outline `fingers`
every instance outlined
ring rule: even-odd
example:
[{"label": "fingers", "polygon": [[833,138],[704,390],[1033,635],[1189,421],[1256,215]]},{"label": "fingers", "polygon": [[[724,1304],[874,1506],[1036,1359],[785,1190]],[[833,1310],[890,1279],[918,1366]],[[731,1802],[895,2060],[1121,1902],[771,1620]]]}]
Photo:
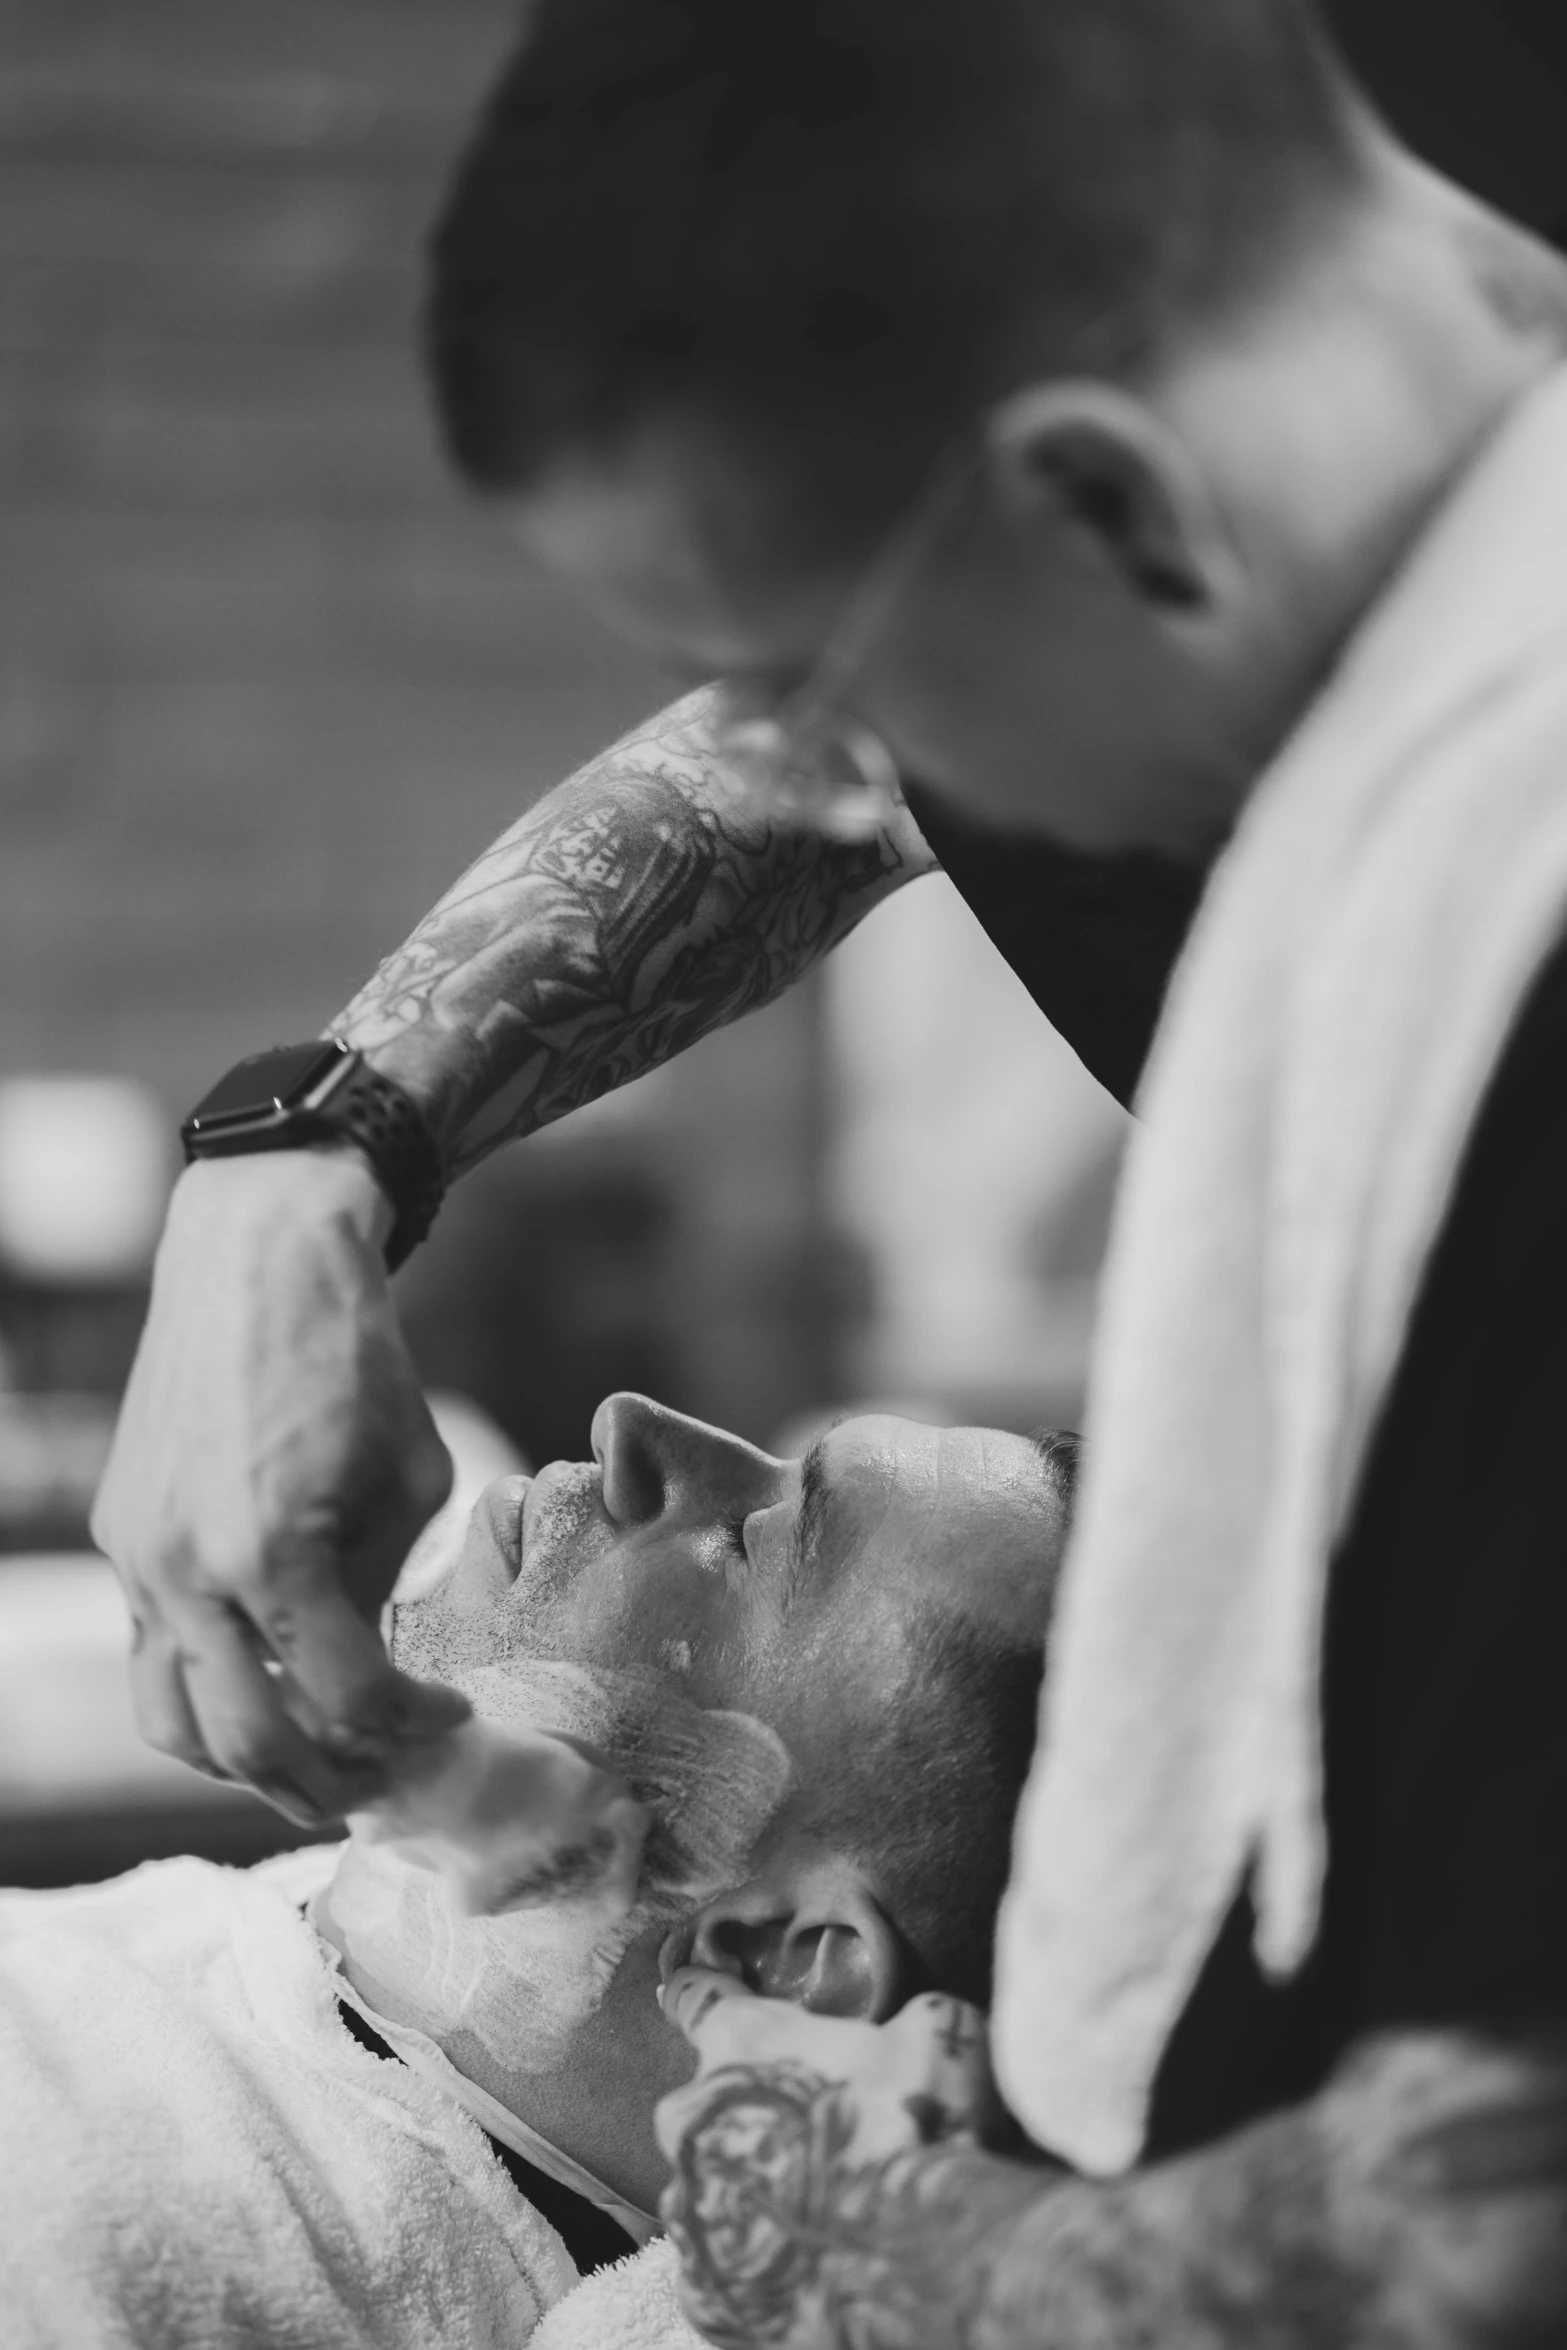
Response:
[{"label": "fingers", "polygon": [[308,1738],[288,1710],[286,1680],[266,1669],[255,1630],[222,1600],[187,1601],[188,1634],[176,1643],[166,1633],[146,1649],[156,1663],[148,1676],[148,1702],[158,1713],[146,1723],[158,1743],[213,1775],[246,1783],[299,1825],[317,1826],[342,1816],[377,1790],[383,1773],[366,1761],[333,1761]]},{"label": "fingers", "polygon": [[666,2019],[700,2049],[699,2032],[718,2006],[725,2002],[740,2002],[747,2011],[768,2006],[733,1976],[704,1967],[690,1966],[677,1969],[660,1991],[659,2000]]},{"label": "fingers", "polygon": [[455,1690],[402,1675],[391,1665],[378,1630],[361,1616],[343,1590],[331,1564],[305,1551],[284,1562],[273,1562],[264,1579],[238,1595],[270,1651],[286,1669],[324,1741],[342,1750],[434,1736],[468,1717],[470,1706]]},{"label": "fingers", "polygon": [[695,2046],[705,2069],[733,2063],[759,2063],[799,2054],[871,2065],[877,2073],[894,2071],[955,2102],[990,2082],[988,2043],[984,2015],[964,2001],[939,1992],[917,1996],[882,2027],[851,2019],[816,2015],[787,2001],[757,1997],[732,1975],[698,1966],[676,1969],[660,1996],[665,2015]]},{"label": "fingers", "polygon": [[397,1328],[376,1243],[382,1196],[358,1153],[301,1152],[189,1169],[177,1190],[157,1263],[152,1302],[92,1519],[95,1541],[117,1565],[145,1631],[133,1671],[139,1720],[148,1739],[195,1767],[251,1781],[295,1815],[339,1816],[352,1797],[343,1762],[360,1764],[397,1737],[430,1737],[467,1715],[463,1700],[395,1673],[374,1627],[412,1540],[447,1492],[452,1469]]},{"label": "fingers", "polygon": [[380,1791],[395,1744],[432,1738],[467,1717],[471,1708],[455,1690],[412,1680],[391,1667],[381,1640],[338,1589],[300,1564],[281,1574],[275,1568],[251,1600],[256,1622],[237,1599],[187,1591],[161,1616],[147,1594],[138,1601],[131,1678],[138,1727],[148,1743],[209,1776],[246,1783],[298,1824],[315,1826],[341,1818]]},{"label": "fingers", "polygon": [[943,1994],[918,1996],[885,2025],[816,2015],[785,2001],[758,1998],[730,1976],[697,1967],[676,1970],[662,1996],[664,2013],[690,2041],[699,2059],[694,2080],[664,2100],[655,2119],[660,2144],[672,2160],[682,2138],[698,2124],[718,2076],[781,2066],[847,2087],[853,2093],[858,2127],[868,2144],[932,2143],[965,2132],[982,2136],[1000,2110],[990,2069],[985,2018],[965,2002]]},{"label": "fingers", "polygon": [[699,1967],[677,1970],[662,1996],[663,2011],[697,2050],[702,2072],[735,2066],[798,2060],[842,2077],[867,2061],[879,2035],[876,2026],[852,2019],[818,2015],[788,2000],[759,1997],[731,1975]]},{"label": "fingers", "polygon": [[138,1732],[146,1744],[210,1778],[224,1777],[207,1750],[187,1694],[176,1642],[161,1625],[137,1625],[130,1666],[133,1707]]},{"label": "fingers", "polygon": [[758,1997],[732,1976],[696,1966],[676,1970],[660,1995],[664,2012],[696,2049],[699,2069],[690,2083],[666,2096],[655,2110],[655,2132],[663,2153],[673,2162],[686,2135],[700,2125],[713,2093],[715,2076],[750,2070],[765,2078],[765,2067],[781,2065],[805,2069],[824,2080],[849,2078],[878,2035],[875,2026],[814,2015],[787,2001]]},{"label": "fingers", "polygon": [[1000,2117],[1000,2103],[990,2065],[987,2026],[981,2011],[950,1995],[932,1993],[911,2001],[885,2029],[891,2060],[907,2082],[918,2083],[911,2093],[920,2100],[922,2130],[929,2140],[967,2129],[981,2135]]}]

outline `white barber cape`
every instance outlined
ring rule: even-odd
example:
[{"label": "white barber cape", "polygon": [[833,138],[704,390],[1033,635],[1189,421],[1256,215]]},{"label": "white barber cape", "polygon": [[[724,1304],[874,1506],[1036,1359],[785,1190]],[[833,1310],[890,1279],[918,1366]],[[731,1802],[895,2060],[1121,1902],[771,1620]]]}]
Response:
[{"label": "white barber cape", "polygon": [[1248,1869],[1264,1965],[1287,1974],[1312,1946],[1324,1873],[1318,1680],[1327,1571],[1479,1103],[1533,977],[1567,921],[1567,372],[1556,373],[1515,411],[1407,559],[1301,728],[1257,791],[1205,897],[1151,1057],[1110,1251],[1090,1391],[1084,1482],[999,1942],[995,2040],[1001,2084],[1036,2139],[1087,2170],[1113,2174],[1137,2158],[1159,2057]]},{"label": "white barber cape", "polygon": [[7,2350],[469,2350],[514,2350],[580,2280],[559,2236],[514,2188],[474,2119],[427,2078],[372,2055],[349,2035],[335,2005],[340,1981],[298,1906],[322,1870],[320,1850],[241,1872],[187,1859],[153,1864],[99,1888],[0,1894],[0,2340]]}]

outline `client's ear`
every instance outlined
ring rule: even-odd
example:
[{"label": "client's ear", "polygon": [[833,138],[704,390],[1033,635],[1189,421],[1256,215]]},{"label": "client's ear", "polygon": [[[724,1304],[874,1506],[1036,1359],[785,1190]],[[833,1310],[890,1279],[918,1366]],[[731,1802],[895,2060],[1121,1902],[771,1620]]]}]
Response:
[{"label": "client's ear", "polygon": [[908,1969],[902,1940],[853,1863],[836,1854],[785,1853],[750,1881],[713,1898],[698,1914],[689,1962],[734,1975],[761,1996],[788,2000],[814,2013],[881,2022],[902,2006]]}]

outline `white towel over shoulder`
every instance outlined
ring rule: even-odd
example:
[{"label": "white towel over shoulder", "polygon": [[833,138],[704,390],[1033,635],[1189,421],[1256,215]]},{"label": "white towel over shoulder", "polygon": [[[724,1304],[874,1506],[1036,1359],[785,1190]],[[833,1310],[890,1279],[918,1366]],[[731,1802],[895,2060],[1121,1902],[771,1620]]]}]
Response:
[{"label": "white towel over shoulder", "polygon": [[1151,1060],[1107,1269],[1089,1408],[1086,1477],[1000,1942],[996,2030],[1002,2082],[1036,2137],[1086,2169],[1115,2172],[1136,2158],[1158,2058],[1247,1867],[1254,1864],[1261,1958],[1277,1973],[1296,1967],[1314,1937],[1323,1872],[1317,1684],[1327,1568],[1481,1097],[1530,982],[1567,918],[1567,375],[1558,374],[1517,412],[1420,545],[1253,802],[1205,900]]},{"label": "white towel over shoulder", "polygon": [[473,2120],[426,2082],[360,2047],[343,2028],[324,1951],[297,1906],[331,1856],[314,1851],[243,1873],[188,1859],[154,1864],[110,1884],[62,1893],[0,1893],[0,2340],[12,2350],[385,2350],[512,2350],[579,2279],[558,2235],[517,2193]]},{"label": "white towel over shoulder", "polygon": [[669,2238],[658,2236],[635,2254],[593,2273],[551,2311],[533,2339],[531,2350],[704,2350],[703,2340],[685,2318],[678,2300],[678,2259]]}]

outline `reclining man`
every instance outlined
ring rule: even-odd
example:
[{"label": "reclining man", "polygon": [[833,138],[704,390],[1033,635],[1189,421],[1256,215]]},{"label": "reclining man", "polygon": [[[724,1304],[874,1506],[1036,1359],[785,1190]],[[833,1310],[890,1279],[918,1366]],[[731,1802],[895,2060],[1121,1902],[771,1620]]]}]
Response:
[{"label": "reclining man", "polygon": [[81,2350],[86,2343],[217,2350],[227,2343],[516,2344],[590,2267],[648,2237],[666,2169],[652,2135],[654,2103],[687,2076],[691,2054],[656,2003],[661,1969],[692,1959],[824,2015],[884,2020],[926,1990],[983,2003],[1013,1810],[1030,1754],[1047,1609],[1070,1506],[1076,1444],[867,1418],[839,1424],[800,1461],[783,1461],[632,1395],[614,1395],[595,1415],[593,1460],[490,1486],[446,1583],[395,1615],[392,1647],[404,1669],[458,1686],[481,1714],[590,1737],[619,1760],[685,1872],[679,1899],[645,1897],[613,1941],[584,1949],[565,1910],[463,1919],[433,1876],[379,1843],[310,1849],[241,1873],[189,1859],[154,1865],[105,1886],[0,1898],[0,2141],[6,2214],[0,2280],[14,2350]]}]

